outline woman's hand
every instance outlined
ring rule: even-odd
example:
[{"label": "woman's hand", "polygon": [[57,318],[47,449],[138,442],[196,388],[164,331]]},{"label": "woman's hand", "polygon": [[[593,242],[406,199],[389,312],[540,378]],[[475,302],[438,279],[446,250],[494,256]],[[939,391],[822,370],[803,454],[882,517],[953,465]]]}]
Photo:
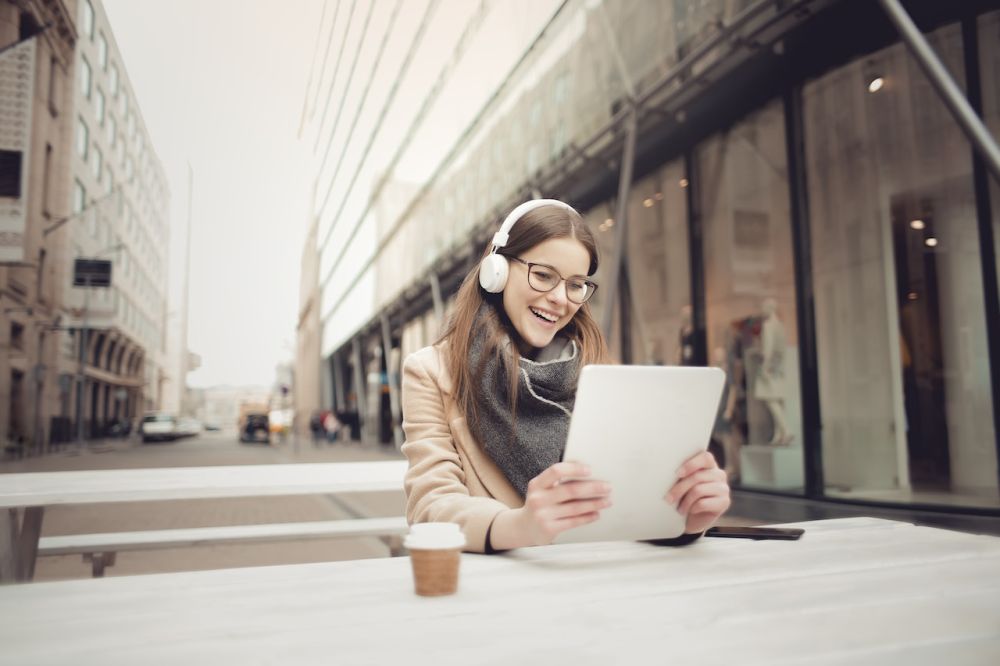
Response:
[{"label": "woman's hand", "polygon": [[668,503],[676,506],[679,512],[686,517],[685,533],[692,534],[702,532],[712,525],[730,507],[730,490],[725,471],[719,468],[712,454],[706,451],[698,454],[687,460],[678,472],[678,479],[665,498]]},{"label": "woman's hand", "polygon": [[558,534],[572,528],[596,521],[600,516],[600,511],[610,506],[610,486],[605,482],[587,479],[590,475],[590,469],[581,463],[561,462],[551,466],[529,482],[524,506],[513,510],[506,516],[500,516],[494,525],[492,542],[494,547],[499,548],[550,544]]}]

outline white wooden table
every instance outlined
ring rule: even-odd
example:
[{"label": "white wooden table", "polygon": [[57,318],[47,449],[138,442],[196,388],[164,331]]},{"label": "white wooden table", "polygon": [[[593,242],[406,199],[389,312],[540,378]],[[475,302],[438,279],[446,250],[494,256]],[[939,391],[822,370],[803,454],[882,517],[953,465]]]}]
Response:
[{"label": "white wooden table", "polygon": [[15,664],[425,664],[741,664],[1000,664],[1000,539],[871,519],[802,522],[807,532],[799,542],[705,539],[680,549],[637,543],[576,544],[525,549],[495,556],[463,555],[459,593],[451,598],[421,598],[413,595],[408,557],[44,583],[0,590],[0,662]]},{"label": "white wooden table", "polygon": [[407,461],[379,461],[375,462],[218,466],[182,468],[129,469],[34,473],[0,474],[0,581],[28,580],[32,577],[45,506],[73,504],[189,499],[199,499],[385,491],[402,489]]}]

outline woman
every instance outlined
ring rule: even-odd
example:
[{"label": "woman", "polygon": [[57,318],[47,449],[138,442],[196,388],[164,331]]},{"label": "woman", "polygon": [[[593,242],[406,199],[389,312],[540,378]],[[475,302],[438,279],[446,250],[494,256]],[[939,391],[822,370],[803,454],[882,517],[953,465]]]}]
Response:
[{"label": "woman", "polygon": [[[517,207],[507,217],[476,270],[464,278],[449,325],[436,344],[409,355],[404,364],[402,388],[404,443],[402,449],[410,464],[405,480],[409,522],[446,521],[461,524],[470,551],[483,552],[550,543],[560,532],[597,520],[611,502],[611,487],[589,478],[589,470],[579,463],[559,462],[565,445],[579,371],[585,364],[610,362],[605,341],[586,303],[598,287],[590,278],[599,267],[595,239],[577,212],[567,204],[553,200],[532,200]],[[730,506],[727,479],[710,454],[704,452],[687,461],[665,499],[686,515],[686,532],[691,540],[710,526]]]}]

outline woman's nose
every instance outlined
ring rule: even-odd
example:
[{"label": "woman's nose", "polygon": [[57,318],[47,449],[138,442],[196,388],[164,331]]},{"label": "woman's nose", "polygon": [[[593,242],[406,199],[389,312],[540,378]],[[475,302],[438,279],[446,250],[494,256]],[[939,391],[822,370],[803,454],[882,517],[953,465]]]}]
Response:
[{"label": "woman's nose", "polygon": [[547,295],[550,301],[554,303],[561,304],[566,303],[568,300],[566,293],[567,285],[565,280],[561,280]]}]

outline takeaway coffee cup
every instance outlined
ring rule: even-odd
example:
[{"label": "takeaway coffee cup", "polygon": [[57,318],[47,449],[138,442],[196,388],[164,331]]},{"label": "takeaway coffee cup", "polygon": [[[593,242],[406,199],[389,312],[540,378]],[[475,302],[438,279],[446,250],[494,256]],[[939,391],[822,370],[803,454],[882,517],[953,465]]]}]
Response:
[{"label": "takeaway coffee cup", "polygon": [[423,596],[441,596],[454,594],[457,588],[461,550],[465,544],[465,538],[458,525],[453,523],[419,523],[411,526],[410,531],[404,541],[404,545],[410,552],[416,594]]}]

